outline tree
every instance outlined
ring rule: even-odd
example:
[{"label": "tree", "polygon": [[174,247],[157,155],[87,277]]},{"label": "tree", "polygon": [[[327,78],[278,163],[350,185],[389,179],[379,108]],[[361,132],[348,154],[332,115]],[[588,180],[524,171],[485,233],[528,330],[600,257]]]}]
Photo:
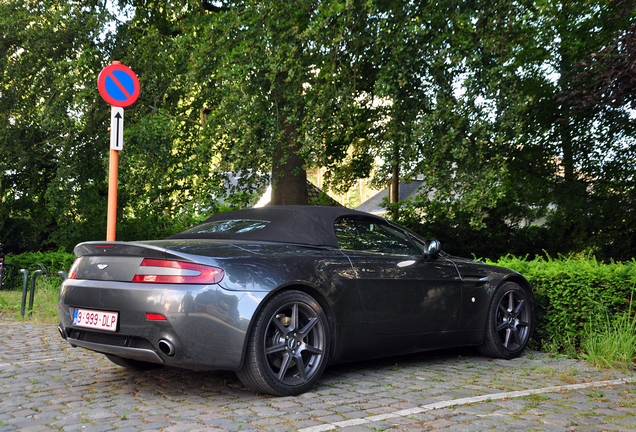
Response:
[{"label": "tree", "polygon": [[104,160],[98,149],[106,137],[106,113],[102,116],[96,112],[96,94],[89,89],[95,86],[91,72],[100,71],[100,51],[108,47],[109,37],[103,33],[108,12],[101,6],[72,1],[62,3],[53,1],[35,2],[7,1],[0,3],[0,126],[3,132],[0,136],[0,194],[0,236],[8,251],[13,253],[74,243],[83,238],[98,238],[102,230],[98,223],[102,220],[100,204],[105,202]]},{"label": "tree", "polygon": [[636,160],[635,125],[632,112],[635,106],[634,97],[634,62],[636,58],[636,25],[634,21],[635,1],[616,0],[609,3],[610,14],[605,17],[608,27],[612,28],[611,38],[603,45],[580,56],[573,65],[567,77],[568,85],[558,95],[559,101],[570,108],[573,117],[588,119],[588,124],[594,124],[598,138],[604,145],[599,147],[591,158],[597,165],[588,164],[584,169],[587,202],[596,210],[588,214],[590,228],[595,236],[589,240],[589,244],[598,248],[603,255],[622,259],[633,257],[636,250],[636,220],[633,215],[636,189],[633,166]]},{"label": "tree", "polygon": [[[144,61],[141,71],[150,68],[162,71],[166,84],[153,86],[153,104],[141,104],[154,116],[160,113],[171,121],[182,122],[178,147],[193,146],[194,159],[212,161],[194,170],[202,178],[211,178],[229,172],[240,172],[242,181],[247,187],[256,187],[266,181],[270,172],[273,187],[272,204],[307,204],[306,169],[311,166],[336,167],[350,147],[366,140],[370,134],[368,125],[374,114],[371,108],[374,67],[366,56],[369,37],[368,8],[364,2],[322,2],[305,0],[301,2],[246,1],[228,2],[217,8],[205,2],[198,4],[188,2],[159,7],[154,3],[132,2],[136,15],[127,25],[129,32],[137,34],[136,62]],[[361,153],[348,168],[354,179],[370,172],[371,164],[368,156]],[[157,62],[157,53],[165,53],[167,59]],[[159,119],[150,122],[159,126]]]},{"label": "tree", "polygon": [[[625,164],[632,156],[630,114],[622,107],[599,116],[598,109],[577,109],[572,96],[581,86],[573,81],[577,62],[609,45],[630,25],[631,12],[625,14],[620,5],[604,2],[530,3],[501,2],[473,2],[456,8],[446,32],[448,55],[439,62],[445,77],[436,81],[438,98],[431,115],[423,116],[419,171],[426,173],[427,188],[407,217],[414,219],[414,211],[426,213],[429,220],[447,232],[460,231],[466,236],[465,223],[473,224],[472,237],[482,239],[482,256],[494,256],[498,253],[567,253],[592,248],[607,257],[608,244],[616,245],[624,240],[608,231],[607,226],[628,228],[617,221],[632,213],[626,200],[621,200],[620,216],[609,217],[617,196],[628,198],[631,185],[616,180],[633,177],[633,164]],[[521,234],[528,241],[518,241]]]},{"label": "tree", "polygon": [[[546,212],[548,225],[551,229],[551,239],[564,251],[594,250],[604,257],[612,256],[623,259],[633,255],[634,250],[620,252],[610,245],[625,244],[625,233],[634,231],[620,221],[632,213],[625,205],[613,208],[617,198],[629,192],[630,186],[621,180],[633,176],[632,164],[623,164],[624,157],[633,153],[633,128],[630,124],[628,112],[622,107],[600,112],[596,109],[578,109],[575,99],[581,84],[575,82],[577,63],[611,44],[630,24],[633,14],[622,12],[623,6],[616,2],[550,3],[542,13],[547,24],[542,35],[546,52],[550,46],[556,45],[544,62],[544,69],[558,77],[551,82],[544,72],[542,90],[534,93],[531,115],[526,117],[525,139],[534,138],[534,147],[539,147],[551,160],[543,166],[551,170],[551,176],[544,179],[544,202],[550,200],[553,209]],[[608,237],[608,228],[617,227],[616,223],[623,227]]]},{"label": "tree", "polygon": [[[507,160],[509,147],[519,133],[520,127],[516,115],[524,105],[515,71],[520,66],[514,54],[515,47],[524,31],[524,25],[528,12],[521,4],[506,1],[488,2],[477,1],[460,3],[449,1],[436,3],[423,13],[419,31],[428,35],[427,43],[419,44],[423,66],[410,73],[425,83],[429,100],[427,104],[418,104],[419,110],[411,123],[415,139],[413,144],[406,146],[412,154],[402,161],[406,178],[423,175],[425,184],[415,206],[422,209],[428,218],[446,218],[453,220],[459,214],[471,214],[467,221],[474,227],[482,227],[487,214],[503,196],[508,169]],[[519,5],[513,12],[513,5]]]},{"label": "tree", "polygon": [[[625,1],[595,2],[440,1],[432,3],[397,0],[302,0],[294,3],[262,0],[223,1],[183,0],[167,4],[146,0],[120,0],[119,5],[129,16],[118,20],[103,5],[85,1],[24,3],[11,1],[0,4],[0,121],[5,132],[0,140],[4,157],[0,162],[0,232],[9,250],[72,245],[81,240],[104,238],[108,106],[99,96],[94,82],[100,69],[118,59],[138,73],[142,89],[139,100],[126,111],[125,146],[120,158],[119,221],[117,239],[160,238],[220,210],[220,198],[232,193],[232,206],[246,206],[269,179],[274,185],[273,203],[306,203],[306,169],[327,166],[329,187],[342,191],[369,174],[376,160],[376,186],[407,179],[423,174],[426,184],[418,200],[399,210],[399,216],[431,232],[456,233],[458,241],[491,239],[485,252],[520,250],[569,252],[592,246],[598,251],[621,248],[620,256],[632,256],[636,245],[636,221],[633,206],[633,120],[630,116],[634,5]],[[227,173],[239,173],[241,192],[226,183]],[[543,226],[527,226],[541,219]]]},{"label": "tree", "polygon": [[[400,1],[379,2],[375,12],[378,16],[377,35],[375,45],[378,74],[375,84],[375,91],[381,101],[382,127],[379,127],[375,138],[380,145],[382,158],[385,162],[378,173],[378,177],[391,176],[389,203],[397,203],[400,199],[399,183],[402,179],[401,172],[410,172],[409,166],[417,158],[415,148],[419,138],[420,129],[417,125],[421,118],[429,114],[432,108],[435,91],[430,84],[429,79],[433,73],[435,55],[440,49],[439,28],[442,23],[442,17],[436,9],[440,4],[402,2]],[[398,218],[398,206],[393,206],[394,212],[393,217]]]}]

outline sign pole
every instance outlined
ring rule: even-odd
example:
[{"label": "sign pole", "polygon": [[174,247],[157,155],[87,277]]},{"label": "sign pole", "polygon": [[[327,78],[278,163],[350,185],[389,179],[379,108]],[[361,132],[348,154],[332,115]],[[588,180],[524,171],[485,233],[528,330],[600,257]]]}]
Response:
[{"label": "sign pole", "polygon": [[123,108],[135,102],[138,97],[140,90],[139,82],[135,73],[118,61],[114,61],[111,65],[104,68],[99,75],[97,84],[100,95],[111,105],[110,149],[109,166],[109,178],[106,241],[115,241],[116,235],[117,199],[118,175],[119,151],[123,149],[123,130],[124,112]]},{"label": "sign pole", "polygon": [[[114,149],[111,144],[109,162],[109,177],[108,198],[107,221],[107,230],[106,241],[115,241],[116,239],[117,202],[118,170],[119,151]],[[111,143],[113,134],[118,134],[118,131],[112,130],[112,119],[111,122]],[[121,64],[121,61],[113,61],[112,64],[115,65]],[[111,104],[111,113],[114,108]]]},{"label": "sign pole", "polygon": [[118,174],[118,150],[110,149],[109,166],[109,176],[108,199],[107,222],[107,241],[115,241],[116,235],[117,198]]},{"label": "sign pole", "polygon": [[118,167],[119,151],[123,149],[123,130],[124,112],[123,108],[112,106],[111,111],[110,144],[109,171],[108,205],[107,216],[107,241],[115,241],[116,235],[117,196],[118,180]]}]

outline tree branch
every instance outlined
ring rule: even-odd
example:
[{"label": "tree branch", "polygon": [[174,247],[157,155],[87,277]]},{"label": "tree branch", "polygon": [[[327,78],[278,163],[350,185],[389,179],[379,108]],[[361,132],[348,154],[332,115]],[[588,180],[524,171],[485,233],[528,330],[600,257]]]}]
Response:
[{"label": "tree branch", "polygon": [[147,106],[153,111],[157,111],[159,114],[164,116],[172,120],[173,120],[190,123],[200,127],[203,128],[205,127],[205,124],[191,119],[187,117],[178,116],[174,116],[166,113],[160,110],[158,110],[154,107],[149,105]]}]

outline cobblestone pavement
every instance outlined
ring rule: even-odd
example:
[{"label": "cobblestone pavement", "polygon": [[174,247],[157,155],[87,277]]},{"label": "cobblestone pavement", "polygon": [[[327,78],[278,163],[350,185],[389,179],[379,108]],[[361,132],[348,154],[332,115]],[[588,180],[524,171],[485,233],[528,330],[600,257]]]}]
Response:
[{"label": "cobblestone pavement", "polygon": [[518,359],[508,361],[484,358],[471,349],[450,350],[329,367],[315,390],[296,397],[270,397],[247,392],[231,372],[196,372],[167,368],[146,372],[131,372],[112,364],[101,355],[71,347],[60,339],[55,326],[44,326],[5,320],[0,322],[0,431],[24,430],[105,431],[194,431],[198,430],[239,431],[251,430],[317,432],[332,430],[344,432],[450,430],[456,431],[497,430],[516,430],[591,431],[636,429],[636,380],[631,373],[594,369],[579,361],[530,352]]}]

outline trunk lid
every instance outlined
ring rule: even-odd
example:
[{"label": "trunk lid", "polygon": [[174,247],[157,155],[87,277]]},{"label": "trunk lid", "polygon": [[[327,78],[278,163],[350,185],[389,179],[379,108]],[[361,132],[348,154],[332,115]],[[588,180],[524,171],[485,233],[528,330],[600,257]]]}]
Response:
[{"label": "trunk lid", "polygon": [[186,261],[181,257],[175,255],[160,247],[136,243],[116,242],[86,242],[75,246],[74,253],[78,258],[69,272],[74,274],[74,279],[97,280],[131,282],[144,258],[150,258]]}]

